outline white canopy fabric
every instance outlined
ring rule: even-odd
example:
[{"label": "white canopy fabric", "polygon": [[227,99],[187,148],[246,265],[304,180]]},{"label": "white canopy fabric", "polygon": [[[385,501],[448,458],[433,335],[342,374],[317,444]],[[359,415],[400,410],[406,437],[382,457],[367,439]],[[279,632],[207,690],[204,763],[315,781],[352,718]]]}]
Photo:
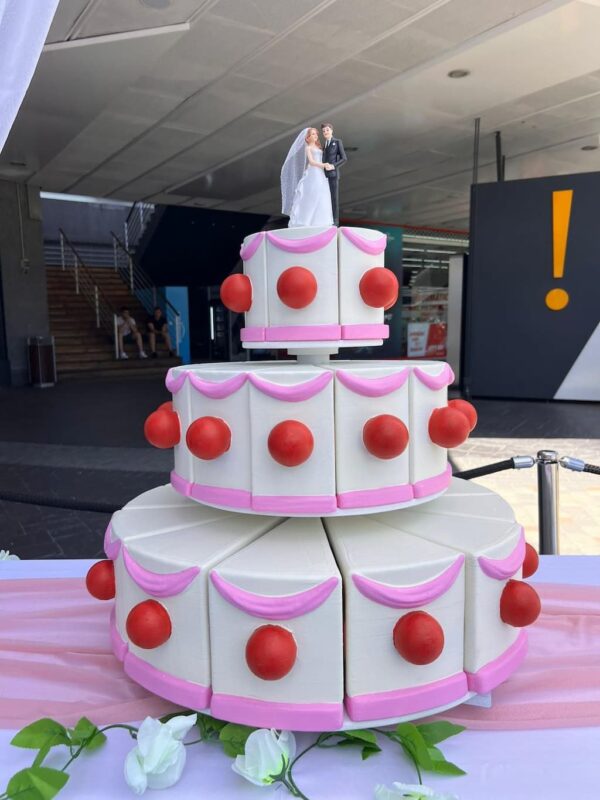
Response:
[{"label": "white canopy fabric", "polygon": [[59,0],[0,0],[0,153],[3,148],[33,75],[58,4]]}]

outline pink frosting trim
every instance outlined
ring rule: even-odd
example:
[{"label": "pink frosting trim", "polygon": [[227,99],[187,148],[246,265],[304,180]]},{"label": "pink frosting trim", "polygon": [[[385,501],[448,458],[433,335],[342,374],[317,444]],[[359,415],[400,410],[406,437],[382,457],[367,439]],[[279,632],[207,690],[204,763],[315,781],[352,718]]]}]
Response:
[{"label": "pink frosting trim", "polygon": [[467,677],[463,671],[452,676],[427,684],[407,689],[403,689],[352,696],[347,696],[345,702],[347,712],[352,721],[363,721],[401,716],[415,713],[446,705],[465,696],[468,692]]},{"label": "pink frosting trim", "polygon": [[515,642],[499,656],[474,673],[466,672],[469,690],[481,694],[487,693],[506,680],[522,664],[527,652],[527,634],[526,630],[521,630]]},{"label": "pink frosting trim", "polygon": [[341,383],[350,390],[358,394],[369,397],[380,397],[391,393],[402,387],[407,381],[409,374],[408,367],[385,377],[373,378],[362,377],[345,370],[337,370],[335,374]]},{"label": "pink frosting trim", "polygon": [[288,514],[308,514],[331,513],[337,509],[336,497],[327,495],[317,496],[269,496],[253,495],[252,500],[252,510],[261,511],[267,513],[274,513],[283,515]]},{"label": "pink frosting trim", "polygon": [[337,499],[339,508],[368,508],[376,506],[398,504],[408,502],[414,498],[412,485],[408,484],[374,489],[349,491],[337,494]]},{"label": "pink frosting trim", "polygon": [[357,233],[355,229],[343,226],[339,229],[345,237],[355,246],[362,251],[370,255],[378,255],[385,251],[387,240],[387,235],[383,234],[378,238],[374,240],[369,239]]},{"label": "pink frosting trim", "polygon": [[413,484],[414,498],[420,498],[425,497],[442,491],[448,488],[452,477],[452,468],[449,463],[443,473],[417,482]]},{"label": "pink frosting trim", "polygon": [[170,481],[173,488],[185,497],[189,497],[189,494],[192,484],[185,479],[180,476],[173,470],[170,474]]},{"label": "pink frosting trim", "polygon": [[518,543],[509,555],[502,559],[495,559],[482,556],[478,557],[479,566],[486,575],[497,580],[506,580],[515,574],[521,567],[525,558],[526,548],[525,538],[523,528],[521,528]]},{"label": "pink frosting trim", "polygon": [[177,572],[162,574],[145,569],[134,560],[124,546],[122,550],[125,568],[132,579],[142,590],[153,596],[162,598],[177,595],[185,590],[200,572],[200,567],[191,567]]},{"label": "pink frosting trim", "polygon": [[110,620],[110,635],[112,650],[117,659],[124,662],[124,671],[136,682],[153,693],[165,698],[184,707],[200,710],[205,710],[209,707],[212,693],[211,688],[203,685],[190,682],[170,675],[145,662],[135,654],[128,651],[128,645],[122,638],[117,628],[113,609]]},{"label": "pink frosting trim", "polygon": [[451,565],[433,579],[411,586],[394,586],[376,581],[358,574],[352,574],[353,583],[362,595],[376,603],[393,608],[413,608],[429,604],[449,590],[458,578],[464,563],[465,557],[461,553]]},{"label": "pink frosting trim", "polygon": [[314,252],[321,249],[331,242],[337,235],[337,228],[334,226],[320,233],[300,239],[289,239],[279,236],[274,232],[270,231],[266,233],[268,241],[274,246],[284,251],[297,254],[302,254]]},{"label": "pink frosting trim", "polygon": [[277,384],[260,378],[255,373],[249,373],[249,379],[253,386],[261,392],[275,399],[290,402],[297,402],[307,400],[319,393],[331,382],[333,375],[330,371],[325,371],[313,378],[298,384],[286,385]]},{"label": "pink frosting trim", "polygon": [[338,585],[340,580],[336,577],[332,577],[308,589],[294,594],[279,596],[271,596],[254,593],[237,587],[212,570],[210,576],[212,583],[223,598],[240,610],[252,616],[272,620],[288,620],[304,615],[314,610],[323,604]]},{"label": "pink frosting trim", "polygon": [[375,339],[385,339],[389,338],[389,326],[386,324],[347,324],[341,326],[341,338],[348,340]]},{"label": "pink frosting trim", "polygon": [[240,333],[240,337],[242,342],[247,341],[249,342],[260,341],[260,342],[265,341],[265,327],[250,326],[241,329]]},{"label": "pink frosting trim", "polygon": [[117,659],[122,662],[124,659],[128,649],[127,643],[122,638],[116,626],[116,617],[114,605],[110,613],[110,639],[112,651]]},{"label": "pink frosting trim", "polygon": [[249,261],[258,249],[260,245],[264,240],[266,232],[262,231],[255,234],[251,240],[247,244],[243,243],[240,250],[240,258],[244,261]]},{"label": "pink frosting trim", "polygon": [[217,382],[205,380],[200,378],[191,371],[188,371],[188,377],[195,389],[205,396],[214,399],[222,399],[227,397],[239,390],[245,383],[247,379],[247,373],[241,373],[226,380]]},{"label": "pink frosting trim", "polygon": [[216,693],[212,695],[211,714],[217,718],[240,724],[245,724],[257,727],[283,729],[298,731],[327,731],[339,729],[343,723],[343,703],[314,703],[310,704],[288,703],[261,700],[220,693]]},{"label": "pink frosting trim", "polygon": [[108,558],[113,560],[117,558],[121,547],[121,541],[112,537],[112,525],[110,522],[106,529],[104,539],[103,545],[105,553]]},{"label": "pink frosting trim", "polygon": [[269,327],[265,329],[265,341],[337,341],[341,339],[341,327],[336,324],[330,324],[326,325],[311,325],[277,326]]},{"label": "pink frosting trim", "polygon": [[190,483],[187,496],[199,501],[217,505],[221,505],[238,509],[247,509],[251,507],[251,492],[246,490],[208,486],[199,484]]},{"label": "pink frosting trim", "polygon": [[446,363],[444,367],[439,375],[432,375],[417,367],[413,369],[414,374],[421,383],[433,390],[438,390],[453,383],[455,377],[451,367]]},{"label": "pink frosting trim", "polygon": [[170,368],[168,372],[165,381],[165,386],[171,393],[175,394],[179,392],[185,382],[188,373],[184,371],[175,376],[174,371],[175,368]]}]

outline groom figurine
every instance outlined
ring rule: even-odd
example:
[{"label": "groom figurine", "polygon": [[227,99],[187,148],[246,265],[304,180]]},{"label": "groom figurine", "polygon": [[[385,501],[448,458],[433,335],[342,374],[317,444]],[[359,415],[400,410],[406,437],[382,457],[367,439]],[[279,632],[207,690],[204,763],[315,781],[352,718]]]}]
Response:
[{"label": "groom figurine", "polygon": [[339,225],[339,169],[347,160],[342,141],[333,137],[333,128],[330,123],[326,122],[321,124],[321,130],[324,137],[325,145],[323,153],[323,162],[331,166],[325,168],[325,175],[328,179],[331,196],[333,221],[335,225]]}]

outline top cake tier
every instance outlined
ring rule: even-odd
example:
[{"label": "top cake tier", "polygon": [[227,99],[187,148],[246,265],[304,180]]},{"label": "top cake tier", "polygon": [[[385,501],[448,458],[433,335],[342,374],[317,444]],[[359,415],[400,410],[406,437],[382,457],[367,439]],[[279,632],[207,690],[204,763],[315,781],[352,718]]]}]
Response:
[{"label": "top cake tier", "polygon": [[398,297],[398,281],[393,272],[383,267],[387,235],[368,228],[332,227],[292,228],[258,232],[245,238],[241,250],[244,273],[228,276],[221,288],[221,298],[230,311],[245,312],[246,324],[240,334],[245,347],[280,348],[342,347],[360,344],[380,344],[389,335],[388,326],[384,324],[384,311],[395,303]]}]

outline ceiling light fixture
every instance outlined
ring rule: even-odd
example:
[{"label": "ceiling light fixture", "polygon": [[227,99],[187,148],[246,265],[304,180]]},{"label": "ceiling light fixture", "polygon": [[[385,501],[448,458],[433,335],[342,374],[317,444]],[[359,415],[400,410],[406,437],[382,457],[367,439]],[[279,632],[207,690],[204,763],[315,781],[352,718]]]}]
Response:
[{"label": "ceiling light fixture", "polygon": [[470,75],[470,71],[465,69],[453,69],[447,73],[447,77],[454,79],[458,79],[466,77]]},{"label": "ceiling light fixture", "polygon": [[598,149],[599,145],[595,145],[589,144],[581,147],[582,152],[583,151],[593,151]]},{"label": "ceiling light fixture", "polygon": [[140,4],[147,8],[154,10],[162,10],[166,8],[171,5],[171,0],[139,0]]}]

